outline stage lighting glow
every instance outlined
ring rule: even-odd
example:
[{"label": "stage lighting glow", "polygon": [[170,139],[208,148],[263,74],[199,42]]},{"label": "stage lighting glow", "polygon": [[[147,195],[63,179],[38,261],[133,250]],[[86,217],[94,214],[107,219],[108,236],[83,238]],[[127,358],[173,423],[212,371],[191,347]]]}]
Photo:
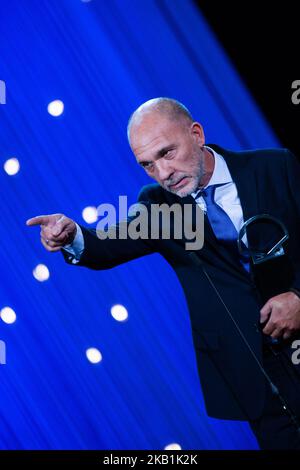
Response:
[{"label": "stage lighting glow", "polygon": [[98,363],[102,360],[102,356],[99,350],[95,348],[90,348],[86,350],[86,354],[87,358],[90,362],[94,364]]},{"label": "stage lighting glow", "polygon": [[50,274],[49,270],[46,265],[42,264],[40,264],[36,266],[33,271],[33,275],[35,278],[37,280],[41,282],[48,280]]},{"label": "stage lighting glow", "polygon": [[17,158],[11,158],[7,160],[6,161],[4,164],[4,169],[7,174],[11,176],[12,175],[14,175],[18,173],[20,168],[20,164]]},{"label": "stage lighting glow", "polygon": [[0,316],[4,323],[11,324],[15,322],[16,320],[16,314],[12,308],[8,307],[5,307],[1,309]]},{"label": "stage lighting glow", "polygon": [[48,110],[49,114],[55,117],[59,116],[63,113],[64,109],[64,103],[60,100],[54,100],[48,104]]},{"label": "stage lighting glow", "polygon": [[164,446],[164,450],[182,450],[181,446],[179,444],[175,443],[172,443],[170,444],[165,447]]},{"label": "stage lighting glow", "polygon": [[111,314],[115,320],[119,321],[123,321],[127,320],[128,316],[128,312],[126,308],[123,305],[119,304],[115,304],[111,309]]},{"label": "stage lighting glow", "polygon": [[96,222],[98,218],[97,209],[97,208],[93,206],[89,206],[82,210],[82,216],[85,222],[90,223],[90,224]]}]

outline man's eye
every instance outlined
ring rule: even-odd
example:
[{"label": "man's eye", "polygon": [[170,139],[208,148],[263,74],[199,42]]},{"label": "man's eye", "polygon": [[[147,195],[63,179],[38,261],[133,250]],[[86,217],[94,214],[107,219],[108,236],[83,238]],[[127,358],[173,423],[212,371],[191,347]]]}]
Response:
[{"label": "man's eye", "polygon": [[151,170],[153,168],[153,164],[150,162],[146,163],[144,163],[142,164],[143,168],[147,170]]},{"label": "man's eye", "polygon": [[173,155],[173,149],[171,149],[167,150],[164,154],[164,158],[171,158]]}]

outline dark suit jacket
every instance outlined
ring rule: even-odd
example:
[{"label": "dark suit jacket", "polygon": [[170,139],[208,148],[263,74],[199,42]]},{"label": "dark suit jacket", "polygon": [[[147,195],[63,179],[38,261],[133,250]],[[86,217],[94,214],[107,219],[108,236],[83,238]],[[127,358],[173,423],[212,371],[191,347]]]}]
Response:
[{"label": "dark suit jacket", "polygon": [[[93,230],[82,227],[85,244],[85,249],[78,265],[96,269],[107,269],[136,258],[155,252],[161,253],[174,269],[184,290],[189,310],[198,369],[208,415],[218,418],[244,420],[255,419],[261,415],[265,397],[266,382],[263,375],[213,288],[208,281],[201,267],[195,260],[199,259],[214,282],[225,303],[259,361],[262,361],[262,335],[258,327],[260,310],[264,302],[253,274],[248,274],[218,242],[207,220],[205,220],[205,240],[203,248],[193,253],[185,250],[185,240],[140,240],[99,240]],[[209,145],[224,157],[237,188],[241,203],[245,220],[254,215],[265,213],[278,217],[286,226],[291,236],[286,251],[292,267],[291,276],[287,281],[287,286],[282,286],[277,293],[285,291],[289,286],[300,290],[300,258],[299,254],[300,230],[300,166],[297,160],[287,149],[254,150],[239,152],[232,152],[211,144]],[[155,183],[142,188],[138,200],[149,207],[153,203],[189,203],[197,207],[192,196],[181,198],[166,191]],[[66,262],[72,263],[72,256],[63,251]],[[259,238],[262,234],[262,230],[252,236]]]}]

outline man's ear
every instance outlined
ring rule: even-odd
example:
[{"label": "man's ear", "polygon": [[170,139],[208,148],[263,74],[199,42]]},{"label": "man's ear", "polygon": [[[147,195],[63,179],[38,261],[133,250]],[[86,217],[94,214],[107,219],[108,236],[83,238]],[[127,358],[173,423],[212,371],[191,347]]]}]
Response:
[{"label": "man's ear", "polygon": [[200,146],[201,147],[203,147],[205,143],[205,137],[204,133],[203,128],[200,123],[194,121],[191,127],[191,132],[196,144]]}]

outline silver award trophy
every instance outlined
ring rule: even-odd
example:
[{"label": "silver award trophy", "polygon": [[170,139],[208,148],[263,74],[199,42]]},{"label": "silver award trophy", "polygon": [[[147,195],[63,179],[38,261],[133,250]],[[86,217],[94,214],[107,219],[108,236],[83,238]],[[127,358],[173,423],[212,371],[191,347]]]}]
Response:
[{"label": "silver award trophy", "polygon": [[293,279],[293,270],[291,262],[287,254],[287,243],[289,236],[287,229],[283,223],[278,219],[268,214],[262,214],[251,217],[243,225],[238,236],[238,247],[240,255],[244,258],[248,258],[252,265],[252,273],[263,302],[276,295],[288,291]]}]

